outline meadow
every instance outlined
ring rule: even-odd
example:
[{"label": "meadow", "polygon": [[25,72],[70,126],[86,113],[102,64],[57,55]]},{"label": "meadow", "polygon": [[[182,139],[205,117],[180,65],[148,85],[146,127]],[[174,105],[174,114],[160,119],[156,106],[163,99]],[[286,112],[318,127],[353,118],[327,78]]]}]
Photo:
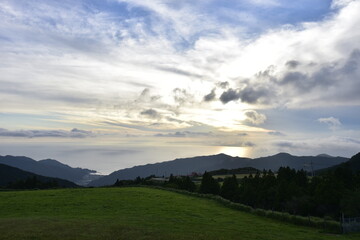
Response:
[{"label": "meadow", "polygon": [[0,192],[0,239],[12,240],[25,239],[52,239],[56,240],[93,239],[214,239],[260,239],[275,240],[300,239],[325,240],[360,239],[360,234],[342,235],[331,234],[322,232],[318,229],[293,225],[235,210],[226,207],[214,201],[163,190],[139,187],[129,187],[125,188],[93,188],[21,191],[6,191]]}]

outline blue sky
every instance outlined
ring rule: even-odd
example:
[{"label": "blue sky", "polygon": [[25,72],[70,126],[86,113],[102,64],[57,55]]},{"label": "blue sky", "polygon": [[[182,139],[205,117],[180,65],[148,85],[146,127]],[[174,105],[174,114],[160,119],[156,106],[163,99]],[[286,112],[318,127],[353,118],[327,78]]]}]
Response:
[{"label": "blue sky", "polygon": [[125,167],[177,158],[220,153],[252,157],[268,155],[283,151],[298,155],[313,155],[323,153],[350,157],[360,150],[360,81],[360,31],[359,0],[302,0],[298,1],[268,0],[219,1],[215,0],[183,1],[161,0],[144,1],[134,0],[80,0],[76,1],[26,0],[3,0],[0,5],[0,132],[0,154],[25,155],[36,158],[54,158],[73,166],[89,167],[104,173]]}]

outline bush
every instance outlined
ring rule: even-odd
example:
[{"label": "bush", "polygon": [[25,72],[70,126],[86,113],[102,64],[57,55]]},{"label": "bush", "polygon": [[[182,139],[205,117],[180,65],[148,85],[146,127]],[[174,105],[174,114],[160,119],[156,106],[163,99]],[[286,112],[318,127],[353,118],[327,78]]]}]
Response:
[{"label": "bush", "polygon": [[257,208],[259,209],[255,209],[254,208],[253,213],[259,216],[266,216],[267,214],[266,210],[262,209],[261,209]]}]

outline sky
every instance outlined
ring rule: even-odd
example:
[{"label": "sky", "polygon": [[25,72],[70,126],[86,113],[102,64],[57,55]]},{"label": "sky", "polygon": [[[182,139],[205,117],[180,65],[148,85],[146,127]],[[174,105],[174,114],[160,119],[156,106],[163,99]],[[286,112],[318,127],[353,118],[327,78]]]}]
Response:
[{"label": "sky", "polygon": [[38,160],[52,158],[74,167],[87,167],[106,174],[119,169],[178,158],[225,153],[233,156],[257,157],[286,152],[296,155],[314,155],[325,153],[336,156],[350,157],[360,151],[360,0],[197,0],[153,0],[149,1],[129,0],[0,0],[0,155],[24,155]]}]

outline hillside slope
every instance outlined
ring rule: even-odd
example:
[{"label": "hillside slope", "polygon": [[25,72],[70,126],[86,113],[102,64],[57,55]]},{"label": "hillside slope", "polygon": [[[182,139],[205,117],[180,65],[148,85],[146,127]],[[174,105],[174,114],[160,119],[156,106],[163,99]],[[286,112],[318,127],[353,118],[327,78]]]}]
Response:
[{"label": "hillside slope", "polygon": [[334,170],[339,167],[344,168],[348,168],[352,170],[355,173],[359,171],[360,171],[360,152],[350,158],[349,160],[343,163],[338,164],[331,167],[318,170],[317,173],[322,173],[328,171]]},{"label": "hillside slope", "polygon": [[12,156],[6,155],[8,156],[0,156],[0,164],[3,164],[21,169],[22,170],[34,173],[39,175],[64,179],[74,182],[81,185],[84,185],[84,179],[93,173],[96,173],[96,171],[87,169],[77,168],[73,168],[67,165],[61,163],[55,160],[49,159],[38,161],[36,161],[30,158],[21,156]]},{"label": "hillside slope", "polygon": [[346,161],[349,159],[340,157],[312,156],[295,156],[285,153],[280,153],[273,156],[257,158],[255,159],[235,157],[229,156],[225,154],[178,159],[171,161],[164,162],[133,167],[116,171],[107,176],[98,179],[91,182],[88,186],[100,186],[111,185],[115,183],[117,179],[121,180],[134,179],[138,176],[142,177],[146,177],[153,174],[159,176],[169,176],[170,174],[179,175],[186,175],[195,172],[202,173],[205,171],[210,171],[222,169],[231,169],[248,167],[252,167],[260,170],[265,169],[270,169],[275,172],[280,166],[287,166],[299,170],[312,163],[314,170],[335,165]]},{"label": "hillside slope", "polygon": [[24,171],[20,169],[2,164],[0,164],[0,187],[4,187],[8,185],[9,183],[13,183],[17,181],[22,180],[24,181],[30,178],[36,177],[37,180],[43,183],[55,181],[57,182],[58,186],[63,187],[77,187],[77,185],[69,181],[61,179],[42,176],[32,173]]},{"label": "hillside slope", "polygon": [[263,240],[304,240],[308,239],[325,240],[353,240],[358,239],[359,235],[349,235],[343,236],[320,233],[318,229],[297,226],[280,222],[227,208],[212,200],[196,198],[167,191],[138,187],[140,188],[99,188],[9,192],[0,192],[0,239],[15,240],[21,239],[54,240],[100,240],[111,239],[176,240],[231,240],[235,239],[250,240],[254,239]]}]

